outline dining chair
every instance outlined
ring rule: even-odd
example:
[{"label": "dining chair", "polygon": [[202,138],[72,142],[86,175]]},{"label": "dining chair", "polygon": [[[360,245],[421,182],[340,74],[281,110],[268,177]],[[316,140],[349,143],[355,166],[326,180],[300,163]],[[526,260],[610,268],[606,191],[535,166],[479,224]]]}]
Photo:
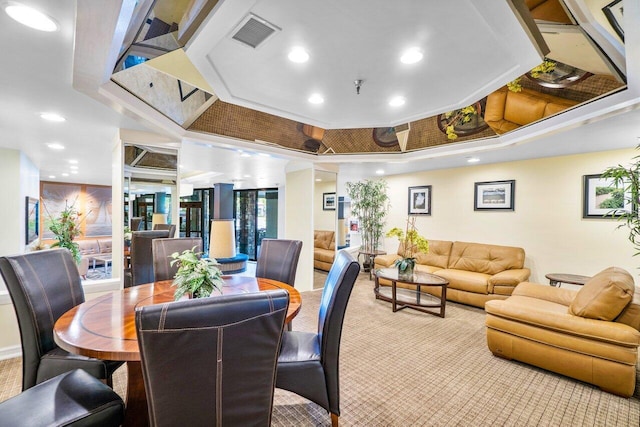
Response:
[{"label": "dining chair", "polygon": [[65,372],[78,368],[84,369],[96,378],[104,380],[108,385],[112,385],[112,374],[123,362],[107,361],[72,354],[58,347],[54,340],[53,328],[56,321],[60,316],[85,300],[84,294],[76,264],[70,252],[66,249],[56,249],[36,251],[20,255],[0,257],[0,272],[5,282],[12,301],[18,322],[21,337],[22,353],[22,391],[27,390],[35,385]]},{"label": "dining chair", "polygon": [[100,381],[81,369],[75,370],[60,374],[0,403],[0,425],[7,426],[50,427],[65,426],[87,426],[116,427],[122,424],[125,410],[123,401],[116,392]]},{"label": "dining chair", "polygon": [[169,236],[167,237],[171,238],[175,237],[176,228],[176,224],[155,224],[152,229],[155,230],[168,230],[169,232]]},{"label": "dining chair", "polygon": [[133,231],[132,236],[130,254],[131,261],[130,266],[130,271],[125,273],[131,276],[125,283],[125,287],[149,283],[154,282],[154,277],[152,249],[152,240],[158,238],[169,238],[169,230],[146,230],[144,231]]},{"label": "dining chair", "polygon": [[202,238],[198,237],[187,237],[183,238],[160,238],[152,240],[152,251],[154,275],[154,281],[157,281],[173,279],[178,269],[177,263],[171,264],[172,260],[171,255],[176,252],[180,252],[193,249],[197,252],[202,252]]},{"label": "dining chair", "polygon": [[277,365],[276,387],[293,392],[320,405],[331,414],[332,426],[336,427],[340,416],[339,387],[339,353],[343,321],[349,297],[360,270],[360,265],[348,251],[338,251],[335,261],[328,274],[321,298],[317,333],[294,331],[284,331],[281,350]]},{"label": "dining chair", "polygon": [[[260,250],[257,261],[256,268],[256,277],[276,280],[287,284],[294,287],[295,280],[298,262],[302,247],[302,241],[297,240],[275,239],[265,239],[261,240]],[[291,321],[287,325],[287,330],[291,330],[292,326]]]},{"label": "dining chair", "polygon": [[144,221],[144,217],[132,217],[131,220],[131,225],[130,230],[133,231],[139,231],[143,230]]},{"label": "dining chair", "polygon": [[135,318],[151,426],[174,426],[178,425],[199,426],[270,426],[274,392],[276,363],[290,297],[285,290],[278,290],[195,299],[141,307],[136,309]]}]

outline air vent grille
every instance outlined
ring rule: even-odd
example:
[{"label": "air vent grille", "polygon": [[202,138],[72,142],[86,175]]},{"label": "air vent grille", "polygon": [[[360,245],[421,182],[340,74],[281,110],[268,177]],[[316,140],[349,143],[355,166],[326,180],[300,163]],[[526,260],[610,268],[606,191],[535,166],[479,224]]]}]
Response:
[{"label": "air vent grille", "polygon": [[240,25],[239,29],[232,35],[232,38],[244,44],[253,48],[257,48],[261,44],[268,38],[274,34],[278,29],[276,26],[272,25],[265,21],[256,17],[251,15],[243,21],[244,23]]}]

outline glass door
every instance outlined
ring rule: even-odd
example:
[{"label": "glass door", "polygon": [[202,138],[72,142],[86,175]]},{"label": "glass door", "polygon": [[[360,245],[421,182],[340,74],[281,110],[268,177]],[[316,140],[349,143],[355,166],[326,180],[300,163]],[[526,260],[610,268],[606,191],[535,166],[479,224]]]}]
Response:
[{"label": "glass door", "polygon": [[277,224],[278,222],[278,189],[263,189],[261,190],[234,190],[234,216],[236,220],[236,240],[237,252],[248,255],[250,260],[256,260],[259,252],[260,244],[263,238],[277,238],[278,234]]}]

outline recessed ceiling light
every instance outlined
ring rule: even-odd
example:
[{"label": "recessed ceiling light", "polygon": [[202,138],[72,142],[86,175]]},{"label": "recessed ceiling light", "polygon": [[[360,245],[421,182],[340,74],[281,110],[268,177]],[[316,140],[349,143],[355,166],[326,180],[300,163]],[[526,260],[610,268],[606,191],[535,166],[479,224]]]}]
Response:
[{"label": "recessed ceiling light", "polygon": [[77,170],[78,168],[79,167],[75,165],[71,165],[70,168],[72,170]]},{"label": "recessed ceiling light", "polygon": [[480,159],[476,157],[469,157],[468,159],[467,157],[467,162],[470,163],[475,163],[480,161]]},{"label": "recessed ceiling light", "polygon": [[78,171],[77,170],[73,170],[72,169],[71,174],[78,174]]},{"label": "recessed ceiling light", "polygon": [[288,59],[293,62],[296,63],[304,63],[308,61],[309,59],[309,54],[301,47],[294,47],[289,53],[288,55]]},{"label": "recessed ceiling light", "polygon": [[381,169],[377,169],[379,170],[376,170],[376,174],[378,175],[382,175],[386,172],[385,171]]},{"label": "recessed ceiling light", "polygon": [[66,119],[60,115],[55,113],[44,112],[46,113],[40,113],[40,117],[45,120],[55,122],[64,122]]},{"label": "recessed ceiling light", "polygon": [[242,152],[240,155],[240,157],[250,157],[252,156],[248,153],[246,153]]},{"label": "recessed ceiling light", "polygon": [[389,105],[393,107],[397,107],[401,106],[405,104],[405,98],[400,96],[396,96],[389,101]]},{"label": "recessed ceiling light", "polygon": [[315,180],[316,182],[320,182],[323,180],[320,178],[316,178]]},{"label": "recessed ceiling light", "polygon": [[308,102],[312,103],[313,104],[321,104],[324,102],[324,98],[319,94],[315,93],[308,98]]},{"label": "recessed ceiling light", "polygon": [[50,143],[46,145],[51,149],[56,150],[62,150],[65,148],[62,144],[56,143]]},{"label": "recessed ceiling light", "polygon": [[68,177],[70,175],[67,173],[62,173],[61,175],[64,177]]},{"label": "recessed ceiling light", "polygon": [[251,178],[251,175],[247,174],[246,175],[245,173],[244,178]]},{"label": "recessed ceiling light", "polygon": [[405,51],[404,51],[400,59],[402,63],[407,64],[413,64],[418,62],[423,59],[423,54],[420,49],[416,47],[413,47],[409,49]]},{"label": "recessed ceiling light", "polygon": [[54,179],[57,177],[54,175],[49,175],[48,178],[50,179]]},{"label": "recessed ceiling light", "polygon": [[14,20],[24,25],[37,30],[49,32],[57,31],[59,27],[55,20],[41,12],[33,8],[14,2],[7,2],[5,5],[5,12]]},{"label": "recessed ceiling light", "polygon": [[72,159],[71,158],[68,162],[71,164],[78,164],[78,160]]}]

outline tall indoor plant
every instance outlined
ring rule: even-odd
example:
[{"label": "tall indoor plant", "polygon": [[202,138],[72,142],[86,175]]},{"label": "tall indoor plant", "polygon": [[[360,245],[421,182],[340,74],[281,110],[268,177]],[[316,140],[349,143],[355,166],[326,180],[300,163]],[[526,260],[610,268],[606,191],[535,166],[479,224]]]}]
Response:
[{"label": "tall indoor plant", "polygon": [[[640,254],[640,219],[638,214],[638,210],[640,198],[640,155],[632,157],[632,163],[628,166],[618,165],[613,167],[609,167],[602,173],[601,177],[612,179],[612,187],[621,188],[624,195],[624,201],[630,203],[631,210],[627,211],[621,210],[613,210],[605,215],[616,216],[618,220],[622,222],[617,228],[627,227],[629,231],[628,238],[636,251],[634,255]],[[639,145],[636,149],[640,148]]]},{"label": "tall indoor plant", "polygon": [[387,183],[383,180],[366,180],[355,182],[348,182],[345,184],[347,193],[351,200],[351,213],[359,219],[362,236],[362,250],[368,252],[373,252],[378,249],[383,232],[383,229],[389,205],[387,193]]}]

